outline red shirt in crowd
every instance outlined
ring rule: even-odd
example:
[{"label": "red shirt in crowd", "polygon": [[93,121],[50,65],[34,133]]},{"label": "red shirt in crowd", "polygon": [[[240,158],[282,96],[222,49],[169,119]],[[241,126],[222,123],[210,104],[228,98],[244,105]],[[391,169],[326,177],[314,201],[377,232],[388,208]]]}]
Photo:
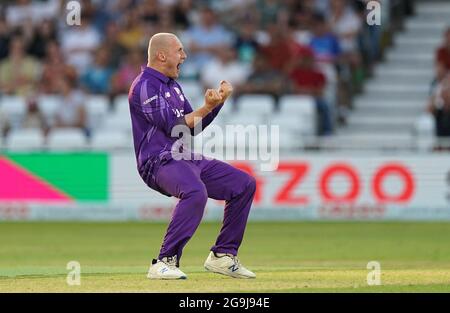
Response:
[{"label": "red shirt in crowd", "polygon": [[315,68],[314,61],[315,56],[313,50],[306,46],[301,46],[297,48],[296,57],[300,59],[306,60],[306,62],[299,62],[302,64],[291,71],[290,76],[294,84],[294,86],[304,92],[320,93],[326,85],[326,76],[322,72]]},{"label": "red shirt in crowd", "polygon": [[448,47],[442,46],[444,47],[439,48],[436,53],[436,59],[438,63],[444,64],[448,71],[449,69],[450,71],[450,50]]},{"label": "red shirt in crowd", "polygon": [[320,90],[324,88],[326,83],[326,77],[319,71],[315,69],[297,68],[292,71],[290,76],[296,86],[303,89]]},{"label": "red shirt in crowd", "polygon": [[273,69],[280,70],[286,70],[288,66],[295,58],[297,54],[298,48],[299,50],[299,45],[290,39],[286,39],[281,41],[264,46],[261,49],[263,54]]}]

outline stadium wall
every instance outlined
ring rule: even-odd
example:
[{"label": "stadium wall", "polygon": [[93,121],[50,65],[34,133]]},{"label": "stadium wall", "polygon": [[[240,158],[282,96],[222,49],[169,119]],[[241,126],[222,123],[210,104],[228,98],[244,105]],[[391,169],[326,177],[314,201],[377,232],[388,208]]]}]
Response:
[{"label": "stadium wall", "polygon": [[[252,174],[257,179],[257,190],[250,219],[257,220],[450,220],[450,156],[435,154],[422,154],[413,156],[406,154],[380,155],[376,156],[350,153],[306,153],[300,155],[282,157],[277,170],[272,172],[261,171],[259,162],[248,161],[230,162],[235,166]],[[114,153],[91,152],[45,153],[13,153],[0,155],[0,220],[69,220],[114,221],[137,220],[168,220],[177,199],[164,196],[146,187],[137,172],[134,155],[128,152]],[[218,220],[222,218],[224,203],[210,199],[205,212],[205,220]]]}]

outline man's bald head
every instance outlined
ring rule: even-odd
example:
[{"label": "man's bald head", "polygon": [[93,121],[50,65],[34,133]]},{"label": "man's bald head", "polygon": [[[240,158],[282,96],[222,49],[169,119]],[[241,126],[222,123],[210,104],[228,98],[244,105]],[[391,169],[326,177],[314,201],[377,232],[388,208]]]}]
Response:
[{"label": "man's bald head", "polygon": [[157,70],[167,76],[176,79],[179,74],[180,66],[187,57],[182,44],[175,34],[169,33],[157,33],[150,38],[148,50],[148,66]]},{"label": "man's bald head", "polygon": [[167,53],[170,46],[173,45],[174,41],[179,41],[179,40],[176,35],[175,35],[171,33],[157,33],[151,37],[148,47],[148,59],[149,63],[154,63],[158,58],[158,54],[161,53],[165,54]]}]

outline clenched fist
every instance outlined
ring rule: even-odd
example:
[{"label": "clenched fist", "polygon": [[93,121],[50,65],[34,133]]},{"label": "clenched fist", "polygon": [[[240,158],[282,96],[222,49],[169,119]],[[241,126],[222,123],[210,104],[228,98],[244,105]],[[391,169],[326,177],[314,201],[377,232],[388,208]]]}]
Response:
[{"label": "clenched fist", "polygon": [[220,104],[223,103],[222,98],[220,95],[218,90],[210,89],[208,89],[205,94],[205,105],[210,111],[216,107]]},{"label": "clenched fist", "polygon": [[219,89],[218,90],[223,102],[227,101],[226,100],[231,94],[233,90],[233,89],[232,85],[228,82],[224,80],[223,79],[220,83]]}]

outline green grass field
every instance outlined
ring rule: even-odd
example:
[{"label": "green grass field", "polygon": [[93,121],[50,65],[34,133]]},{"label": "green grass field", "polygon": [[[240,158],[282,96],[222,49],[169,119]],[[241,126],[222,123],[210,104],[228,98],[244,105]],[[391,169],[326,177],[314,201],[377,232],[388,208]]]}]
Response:
[{"label": "green grass field", "polygon": [[[203,263],[220,229],[219,223],[203,223],[185,249],[181,266],[189,278],[184,281],[151,281],[145,277],[150,260],[157,254],[166,226],[162,223],[0,223],[0,292],[450,292],[450,223],[385,223],[295,222],[284,223],[264,222],[249,223],[239,256],[243,263],[257,274],[256,280],[239,280],[206,272],[203,268]],[[67,263],[74,260],[81,264],[81,286],[70,286],[66,284]],[[368,286],[366,278],[369,271],[366,267],[369,261],[381,262],[381,286]]]}]

